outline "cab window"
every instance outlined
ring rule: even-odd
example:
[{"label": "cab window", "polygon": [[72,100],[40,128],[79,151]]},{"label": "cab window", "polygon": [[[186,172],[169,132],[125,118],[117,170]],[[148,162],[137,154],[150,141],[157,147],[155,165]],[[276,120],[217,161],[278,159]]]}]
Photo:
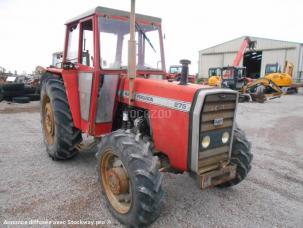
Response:
[{"label": "cab window", "polygon": [[82,22],[82,42],[81,59],[81,63],[84,65],[88,66],[93,67],[94,57],[94,49],[93,30],[93,25],[92,20],[87,20],[89,21]]},{"label": "cab window", "polygon": [[68,43],[66,61],[69,62],[74,63],[78,63],[78,58],[79,40],[79,23],[71,25],[68,28],[69,32],[68,37]]}]

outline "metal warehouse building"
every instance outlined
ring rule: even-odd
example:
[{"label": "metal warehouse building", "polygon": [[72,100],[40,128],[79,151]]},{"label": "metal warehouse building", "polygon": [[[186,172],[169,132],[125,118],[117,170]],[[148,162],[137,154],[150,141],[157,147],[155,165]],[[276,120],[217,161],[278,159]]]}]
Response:
[{"label": "metal warehouse building", "polygon": [[[250,37],[252,41],[257,41],[255,51],[247,51],[242,60],[240,66],[245,66],[247,69],[247,76],[255,78],[264,76],[266,64],[273,64],[277,63],[281,65],[282,71],[285,61],[288,61],[294,64],[294,76],[295,81],[303,80],[303,44],[299,43],[275,40],[255,37]],[[245,36],[233,40],[199,51],[199,78],[208,78],[208,69],[212,67],[220,67],[232,65],[239,48],[245,38]]]}]

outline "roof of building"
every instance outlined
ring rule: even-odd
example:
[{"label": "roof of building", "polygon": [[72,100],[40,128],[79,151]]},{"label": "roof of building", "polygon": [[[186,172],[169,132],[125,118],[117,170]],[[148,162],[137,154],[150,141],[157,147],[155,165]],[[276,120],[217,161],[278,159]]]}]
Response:
[{"label": "roof of building", "polygon": [[[95,8],[90,10],[67,21],[66,24],[68,24],[72,22],[78,21],[86,17],[96,14],[96,13],[103,14],[110,16],[116,16],[129,17],[130,13],[130,12],[103,7],[98,6],[98,7]],[[157,23],[161,23],[161,18],[139,14],[136,14],[136,18],[139,19]]]},{"label": "roof of building", "polygon": [[[258,49],[262,50],[265,49],[286,48],[295,48],[298,46],[303,45],[302,43],[289,41],[285,41],[267,38],[254,37],[250,36],[249,36],[252,41],[257,41],[256,47],[257,51]],[[199,52],[204,54],[215,53],[229,52],[233,52],[237,51],[245,37],[248,37],[246,36],[243,36],[236,38],[219,44],[205,49],[200,50]]]}]

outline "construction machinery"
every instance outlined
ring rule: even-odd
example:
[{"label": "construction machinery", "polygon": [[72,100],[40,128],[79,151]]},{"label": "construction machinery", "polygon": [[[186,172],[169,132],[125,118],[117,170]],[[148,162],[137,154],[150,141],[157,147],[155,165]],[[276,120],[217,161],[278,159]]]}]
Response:
[{"label": "construction machinery", "polygon": [[[82,134],[93,136],[97,145],[97,170],[102,193],[110,211],[121,223],[135,227],[151,224],[160,214],[163,201],[162,172],[172,172],[176,173],[189,172],[201,189],[217,186],[223,188],[238,184],[245,179],[251,168],[252,155],[250,151],[251,145],[247,140],[243,131],[239,129],[235,122],[238,92],[228,89],[219,89],[187,82],[189,60],[180,61],[182,67],[180,81],[156,80],[154,76],[166,76],[161,19],[134,13],[136,1],[132,0],[131,13],[102,7],[97,7],[67,22],[62,67],[48,67],[42,78],[41,101],[41,120],[44,142],[48,155],[54,160],[64,160],[74,157],[79,151],[78,146],[82,141]],[[160,60],[161,68],[157,67]]]},{"label": "construction machinery", "polygon": [[272,64],[267,64],[265,68],[265,78],[274,82],[277,86],[281,87],[284,92],[287,93],[295,93],[297,92],[297,88],[293,85],[294,83],[292,77],[293,77],[293,73],[294,65],[288,61],[285,61],[283,72],[281,71],[281,67],[278,63]]},{"label": "construction machinery", "polygon": [[[224,69],[218,67],[209,69],[209,74],[208,85],[220,87],[222,86],[230,88],[236,88],[239,83],[241,84],[243,80],[242,76],[245,74],[241,73],[245,70],[243,67],[239,67],[240,64],[243,58],[246,49],[253,50],[254,50],[256,43],[256,41],[252,41],[249,37],[245,37],[243,41],[231,66],[225,66]],[[222,73],[219,75],[213,75],[210,73]],[[215,70],[217,69],[221,69],[221,71],[219,70]]]},{"label": "construction machinery", "polygon": [[246,101],[256,101],[260,103],[262,103],[266,101],[267,100],[278,98],[283,94],[283,92],[279,86],[278,86],[272,81],[266,78],[258,78],[260,79],[253,80],[245,84],[240,90],[241,93],[240,96],[241,101],[245,102]]},{"label": "construction machinery", "polygon": [[[269,78],[262,78],[254,80],[246,77],[246,67],[239,67],[245,53],[246,49],[253,50],[255,49],[256,41],[251,41],[250,37],[246,37],[243,41],[233,62],[232,66],[212,68],[209,69],[209,77],[208,84],[212,86],[220,87],[225,88],[229,88],[240,92],[239,97],[240,102],[252,101],[263,102],[266,100],[276,98],[282,96],[282,90],[277,86],[275,82]],[[221,75],[215,75],[219,73]]]},{"label": "construction machinery", "polygon": [[222,79],[221,77],[222,69],[221,67],[212,67],[214,68],[209,68],[208,75],[209,79],[208,80],[208,85],[212,86],[221,87]]},{"label": "construction machinery", "polygon": [[244,86],[245,82],[246,68],[244,67],[235,67],[227,66],[229,67],[224,67],[222,68],[221,77],[221,87],[225,88],[229,88],[235,90],[239,90]]},{"label": "construction machinery", "polygon": [[[170,80],[180,81],[181,77],[182,67],[182,65],[173,65],[169,67],[169,71],[166,78]],[[196,79],[195,75],[188,75],[188,82],[193,83],[197,82],[196,81]]]}]

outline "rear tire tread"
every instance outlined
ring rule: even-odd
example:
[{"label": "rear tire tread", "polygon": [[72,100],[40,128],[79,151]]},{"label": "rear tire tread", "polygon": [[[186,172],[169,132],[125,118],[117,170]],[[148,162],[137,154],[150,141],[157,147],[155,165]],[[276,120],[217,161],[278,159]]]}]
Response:
[{"label": "rear tire tread", "polygon": [[[53,77],[55,76],[48,75],[48,76],[43,82],[41,90],[41,104],[43,104],[43,99],[46,99],[47,96],[50,101],[51,105],[52,105],[55,125],[55,137],[53,145],[48,145],[45,135],[44,136],[44,141],[46,145],[46,149],[49,155],[55,160],[63,160],[68,159],[76,155],[78,151],[76,147],[82,140],[82,136],[80,130],[74,127],[74,125],[65,90],[63,81]],[[43,106],[41,109],[41,120],[42,126],[44,129],[43,118]]]}]

